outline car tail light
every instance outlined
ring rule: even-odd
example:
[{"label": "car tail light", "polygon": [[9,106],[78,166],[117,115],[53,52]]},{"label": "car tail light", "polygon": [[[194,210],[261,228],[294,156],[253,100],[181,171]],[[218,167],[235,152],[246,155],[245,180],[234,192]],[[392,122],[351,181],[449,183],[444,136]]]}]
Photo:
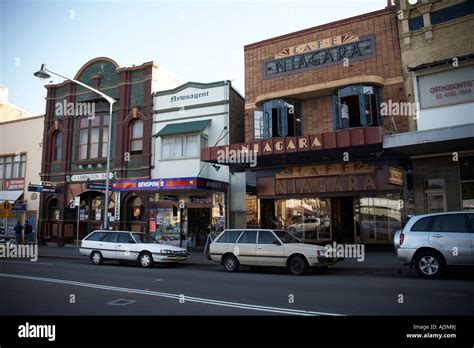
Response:
[{"label": "car tail light", "polygon": [[401,232],[400,235],[399,242],[400,246],[402,245],[404,241],[404,237],[405,237],[403,232]]}]

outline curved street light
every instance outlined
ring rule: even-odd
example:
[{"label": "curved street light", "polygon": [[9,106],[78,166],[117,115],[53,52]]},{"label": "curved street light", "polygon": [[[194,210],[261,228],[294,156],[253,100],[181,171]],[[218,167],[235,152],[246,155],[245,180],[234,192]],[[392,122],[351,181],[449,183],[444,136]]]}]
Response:
[{"label": "curved street light", "polygon": [[98,94],[108,101],[110,105],[109,112],[109,119],[107,153],[107,159],[105,193],[104,216],[103,228],[108,230],[108,216],[109,194],[110,170],[111,144],[112,126],[112,122],[113,104],[117,102],[117,101],[108,95],[80,81],[66,77],[60,74],[47,69],[45,64],[42,64],[40,70],[34,73],[34,77],[35,76],[41,79],[45,79],[51,77],[50,73],[51,74],[58,76],[66,80],[68,80]]}]

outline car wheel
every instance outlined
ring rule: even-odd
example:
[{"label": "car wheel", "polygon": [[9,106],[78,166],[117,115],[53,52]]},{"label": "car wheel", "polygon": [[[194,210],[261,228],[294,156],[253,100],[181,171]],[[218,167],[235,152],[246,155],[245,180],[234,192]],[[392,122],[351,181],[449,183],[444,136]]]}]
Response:
[{"label": "car wheel", "polygon": [[318,274],[323,274],[327,272],[329,267],[327,266],[318,266],[314,268],[315,273]]},{"label": "car wheel", "polygon": [[223,264],[226,271],[231,272],[237,272],[237,271],[239,267],[239,262],[236,257],[232,255],[227,255],[223,261]]},{"label": "car wheel", "polygon": [[289,269],[292,275],[301,275],[305,273],[307,269],[308,266],[305,258],[301,256],[295,256],[290,259],[289,264]]},{"label": "car wheel", "polygon": [[103,263],[103,258],[102,254],[98,251],[93,251],[95,252],[92,252],[90,257],[93,264],[98,265],[104,264]]},{"label": "car wheel", "polygon": [[432,251],[426,251],[421,253],[416,257],[415,262],[415,268],[419,276],[424,277],[422,278],[432,279],[441,277],[444,273],[446,266],[445,262],[443,258],[439,253]]},{"label": "car wheel", "polygon": [[153,259],[151,254],[148,252],[144,252],[140,254],[139,258],[139,262],[140,266],[144,268],[148,268],[152,267],[153,263]]}]

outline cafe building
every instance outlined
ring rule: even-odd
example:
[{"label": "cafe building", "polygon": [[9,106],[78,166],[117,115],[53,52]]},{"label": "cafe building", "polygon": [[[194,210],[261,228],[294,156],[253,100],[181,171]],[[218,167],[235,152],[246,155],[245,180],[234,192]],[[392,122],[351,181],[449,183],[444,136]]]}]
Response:
[{"label": "cafe building", "polygon": [[[39,184],[48,183],[48,187],[41,185],[31,185],[31,190],[41,191],[40,202],[39,226],[43,242],[53,241],[59,244],[73,242],[76,238],[76,221],[79,216],[79,240],[84,237],[93,230],[101,228],[104,220],[104,214],[109,214],[109,227],[116,230],[121,229],[137,231],[148,231],[148,200],[138,192],[115,193],[112,189],[108,207],[104,207],[106,171],[108,152],[108,131],[111,126],[110,180],[141,180],[150,178],[151,134],[152,124],[153,92],[171,88],[182,83],[153,61],[130,67],[121,67],[112,59],[105,57],[99,57],[85,63],[77,72],[73,78],[109,95],[117,101],[113,106],[112,123],[109,123],[109,103],[94,93],[68,80],[60,83],[46,85],[47,92],[42,145],[42,157],[41,182],[34,182],[30,184]],[[76,196],[79,200],[79,208],[75,204]]]},{"label": "cafe building", "polygon": [[[213,163],[227,162],[232,171],[245,171],[247,191],[247,226],[284,229],[309,243],[339,242],[373,244],[392,244],[394,230],[400,227],[411,207],[413,193],[409,183],[410,163],[402,156],[386,154],[383,150],[383,135],[408,131],[407,118],[386,117],[383,108],[384,103],[405,101],[395,9],[390,3],[381,10],[265,40],[245,46],[245,142],[201,149],[201,160]],[[232,149],[244,156],[256,155],[256,164],[238,163],[230,158],[222,159],[222,151],[231,153]]]}]

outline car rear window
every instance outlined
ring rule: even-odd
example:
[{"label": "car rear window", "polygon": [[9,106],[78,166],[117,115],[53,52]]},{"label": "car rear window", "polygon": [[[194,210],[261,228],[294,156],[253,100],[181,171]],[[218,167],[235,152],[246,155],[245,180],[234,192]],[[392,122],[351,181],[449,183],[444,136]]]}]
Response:
[{"label": "car rear window", "polygon": [[109,232],[105,232],[105,234],[101,241],[106,242],[116,243],[118,238],[118,234],[120,233]]},{"label": "car rear window", "polygon": [[106,232],[96,232],[94,233],[93,233],[88,237],[85,239],[88,241],[97,241],[101,240],[104,236]]},{"label": "car rear window", "polygon": [[121,233],[119,234],[118,243],[123,243],[127,244],[131,243],[135,243],[135,242],[130,234],[131,233]]},{"label": "car rear window", "polygon": [[451,214],[447,215],[442,215],[434,216],[434,221],[431,230],[433,232],[454,232],[452,233],[461,232],[468,232],[467,227],[465,214]]},{"label": "car rear window", "polygon": [[215,242],[218,243],[235,243],[242,232],[243,231],[227,231],[222,234],[222,236]]},{"label": "car rear window", "polygon": [[256,242],[257,235],[257,231],[245,231],[239,238],[237,243],[246,244],[255,244]]},{"label": "car rear window", "polygon": [[431,219],[431,217],[424,217],[426,218],[422,218],[415,223],[412,227],[410,231],[428,231]]}]

